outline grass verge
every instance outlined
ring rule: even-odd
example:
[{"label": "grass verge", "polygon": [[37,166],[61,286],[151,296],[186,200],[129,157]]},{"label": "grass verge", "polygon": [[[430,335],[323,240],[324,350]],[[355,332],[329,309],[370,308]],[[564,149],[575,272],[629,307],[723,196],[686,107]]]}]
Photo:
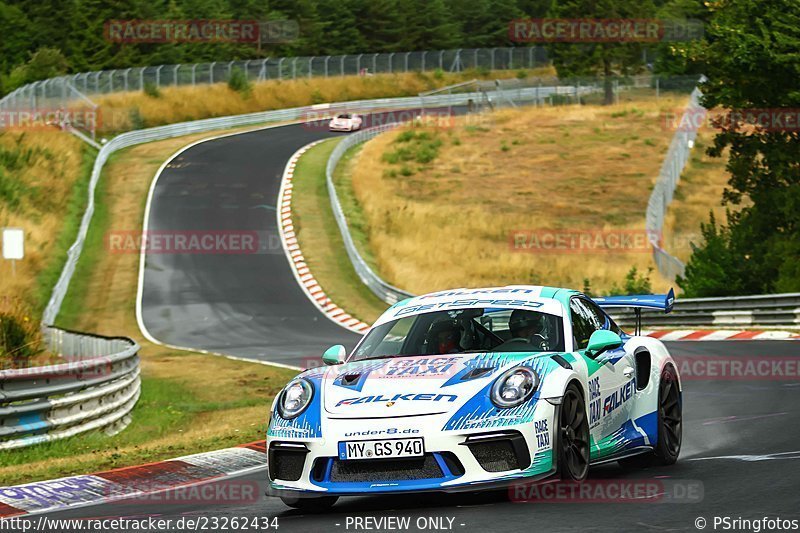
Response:
[{"label": "grass verge", "polygon": [[[693,151],[683,172],[666,215],[663,235],[666,250],[686,264],[692,253],[691,243],[699,245],[703,240],[699,224],[709,220],[709,213],[713,212],[717,221],[726,224],[725,212],[726,206],[722,206],[722,194],[731,176],[725,168],[727,156],[720,158],[712,158],[705,152],[713,142],[714,133],[702,128],[698,133]],[[733,211],[743,207],[730,205],[727,208]]]},{"label": "grass verge", "polygon": [[115,436],[93,433],[25,449],[0,452],[0,486],[140,464],[239,444],[264,438],[270,401],[296,372],[291,370],[232,360],[217,356],[178,351],[149,343],[139,332],[134,313],[137,289],[139,254],[107,253],[104,237],[111,230],[141,230],[148,188],[159,166],[182,146],[215,134],[206,133],[136,146],[118,153],[106,164],[96,194],[96,210],[82,256],[57,322],[58,326],[110,335],[124,335],[135,339],[141,346],[142,395],[134,411],[131,426]]},{"label": "grass verge", "polygon": [[[388,306],[376,297],[359,279],[345,251],[344,244],[333,214],[326,185],[326,165],[331,153],[340,139],[332,139],[319,144],[302,155],[297,164],[293,180],[292,211],[298,240],[310,270],[332,301],[343,306],[346,312],[367,323],[372,323]],[[343,207],[351,215],[354,210],[348,209],[353,197],[344,194],[347,189],[337,187]],[[348,218],[354,237],[360,234],[354,221]]]}]

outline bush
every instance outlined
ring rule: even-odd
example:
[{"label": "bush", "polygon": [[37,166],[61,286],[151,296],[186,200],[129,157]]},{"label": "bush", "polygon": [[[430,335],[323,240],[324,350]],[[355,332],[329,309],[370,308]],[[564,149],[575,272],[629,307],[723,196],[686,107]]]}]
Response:
[{"label": "bush", "polygon": [[155,98],[161,98],[161,93],[159,87],[155,84],[151,82],[145,82],[143,89],[143,91],[148,97]]},{"label": "bush", "polygon": [[516,75],[517,79],[523,80],[527,78],[528,77],[528,73],[526,70],[522,69],[518,71],[517,71]]},{"label": "bush", "polygon": [[613,283],[610,293],[612,295],[652,294],[652,288],[650,278],[654,268],[649,268],[646,274],[639,275],[637,267],[632,267],[626,275],[622,288]]},{"label": "bush", "polygon": [[0,300],[0,368],[22,368],[28,366],[29,360],[41,352],[41,334],[38,328],[37,321],[33,320],[29,311],[17,300]]},{"label": "bush", "polygon": [[135,130],[142,129],[146,127],[146,122],[141,113],[138,106],[134,106],[129,110],[130,128],[131,130]]},{"label": "bush", "polygon": [[243,70],[238,68],[234,68],[231,73],[228,83],[228,87],[232,90],[240,93],[245,96],[249,96],[252,90],[251,84]]}]

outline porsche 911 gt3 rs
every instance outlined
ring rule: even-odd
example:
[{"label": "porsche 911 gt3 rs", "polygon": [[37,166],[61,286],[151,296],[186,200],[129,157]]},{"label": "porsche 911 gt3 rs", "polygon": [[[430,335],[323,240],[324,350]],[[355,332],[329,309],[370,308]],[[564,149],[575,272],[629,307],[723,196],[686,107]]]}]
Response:
[{"label": "porsche 911 gt3 rs", "polygon": [[291,381],[275,399],[267,435],[269,495],[280,496],[288,506],[320,509],[334,504],[339,496],[422,491],[472,491],[555,477],[570,480],[585,480],[589,465],[615,460],[635,464],[673,464],[681,450],[682,402],[678,369],[664,345],[657,339],[624,333],[604,310],[611,307],[671,311],[674,294],[591,298],[576,291],[539,286],[511,286],[494,288],[449,290],[407,299],[389,307],[348,355],[342,346],[331,347],[322,357],[327,366],[307,370]]}]

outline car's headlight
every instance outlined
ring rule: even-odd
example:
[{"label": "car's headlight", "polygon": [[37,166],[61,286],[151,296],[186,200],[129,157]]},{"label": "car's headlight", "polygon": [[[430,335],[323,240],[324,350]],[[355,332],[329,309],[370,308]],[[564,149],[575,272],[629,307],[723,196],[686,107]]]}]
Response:
[{"label": "car's headlight", "polygon": [[521,366],[510,369],[497,378],[492,387],[491,392],[491,400],[497,407],[504,408],[516,407],[529,399],[539,385],[539,376],[530,368]]},{"label": "car's headlight", "polygon": [[309,405],[313,396],[314,390],[310,382],[302,378],[298,378],[291,381],[282,391],[277,403],[278,414],[285,419],[293,419],[300,415]]}]

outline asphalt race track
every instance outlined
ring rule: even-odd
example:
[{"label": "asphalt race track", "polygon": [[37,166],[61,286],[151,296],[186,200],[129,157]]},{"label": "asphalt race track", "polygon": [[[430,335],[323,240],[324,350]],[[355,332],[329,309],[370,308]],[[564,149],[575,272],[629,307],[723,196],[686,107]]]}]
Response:
[{"label": "asphalt race track", "polygon": [[[636,479],[665,488],[664,497],[650,503],[591,503],[562,501],[510,502],[508,492],[442,495],[399,495],[341,499],[328,514],[306,514],[286,508],[280,500],[263,498],[256,502],[182,505],[167,504],[156,497],[151,501],[136,500],[48,514],[53,518],[169,517],[175,519],[204,516],[221,518],[278,517],[281,531],[369,531],[368,527],[357,527],[356,518],[411,517],[410,527],[403,531],[420,531],[415,520],[437,517],[453,520],[450,530],[461,531],[696,531],[695,520],[703,516],[708,522],[707,531],[713,531],[712,517],[800,519],[797,475],[800,471],[800,382],[796,380],[766,380],[684,379],[684,438],[681,456],[676,466],[627,471],[615,463],[593,467],[589,480],[616,485]],[[678,362],[700,360],[707,356],[752,357],[787,357],[800,364],[800,345],[793,341],[676,342],[667,344]],[[682,504],[681,489],[699,490],[699,502]],[[265,472],[225,483],[264,482]],[[376,527],[370,530],[399,530],[395,528]],[[669,504],[668,494],[679,500]]]},{"label": "asphalt race track", "polygon": [[175,158],[162,173],[154,189],[149,216],[149,231],[258,231],[267,249],[255,254],[148,254],[144,273],[142,297],[142,318],[150,334],[164,343],[302,366],[300,358],[310,355],[320,355],[325,348],[334,344],[354,345],[357,336],[324,317],[301,290],[294,277],[280,243],[275,207],[282,177],[287,161],[301,146],[331,135],[325,130],[302,125],[292,125],[222,138],[196,145]]},{"label": "asphalt race track", "polygon": [[[322,315],[298,286],[281,245],[277,227],[276,205],[282,176],[288,161],[297,150],[314,141],[343,134],[328,132],[327,121],[276,127],[212,140],[195,145],[171,160],[156,182],[150,205],[148,233],[212,232],[258,232],[259,253],[219,253],[197,254],[151,253],[146,256],[142,290],[141,314],[145,327],[155,339],[168,344],[305,367],[307,357],[318,357],[331,345],[342,344],[351,349],[359,337]],[[365,128],[417,115],[420,111],[411,109],[365,116]],[[438,109],[442,113],[464,113],[464,108]]]},{"label": "asphalt race track", "polygon": [[[260,497],[258,501],[181,504],[168,504],[158,499],[137,500],[50,513],[51,518],[175,517],[279,517],[280,531],[360,531],[399,530],[386,522],[354,522],[362,518],[411,517],[407,531],[433,530],[480,531],[697,531],[696,520],[702,516],[713,531],[713,517],[800,519],[797,476],[800,472],[800,385],[799,379],[726,379],[684,376],[684,440],[679,464],[645,470],[624,469],[615,463],[592,468],[589,479],[613,483],[636,479],[663,487],[664,496],[651,503],[577,502],[512,502],[507,491],[478,494],[430,495],[389,495],[343,499],[327,514],[306,514],[286,508],[280,500]],[[162,342],[301,366],[303,357],[317,357],[325,347],[339,342],[352,347],[357,337],[320,315],[297,285],[281,248],[254,255],[192,255],[166,254],[148,255],[144,277],[143,318],[150,333]],[[286,160],[304,144],[332,135],[323,129],[294,124],[201,143],[183,153],[166,168],[155,187],[150,214],[150,230],[263,230],[277,238],[275,203]],[[736,358],[784,357],[800,364],[800,343],[791,341],[735,341],[727,342],[667,342],[677,361],[702,361],[709,356]],[[232,481],[265,485],[264,471]],[[420,528],[417,518],[443,518],[442,526]],[[680,490],[693,491],[694,503],[681,502]]]}]

